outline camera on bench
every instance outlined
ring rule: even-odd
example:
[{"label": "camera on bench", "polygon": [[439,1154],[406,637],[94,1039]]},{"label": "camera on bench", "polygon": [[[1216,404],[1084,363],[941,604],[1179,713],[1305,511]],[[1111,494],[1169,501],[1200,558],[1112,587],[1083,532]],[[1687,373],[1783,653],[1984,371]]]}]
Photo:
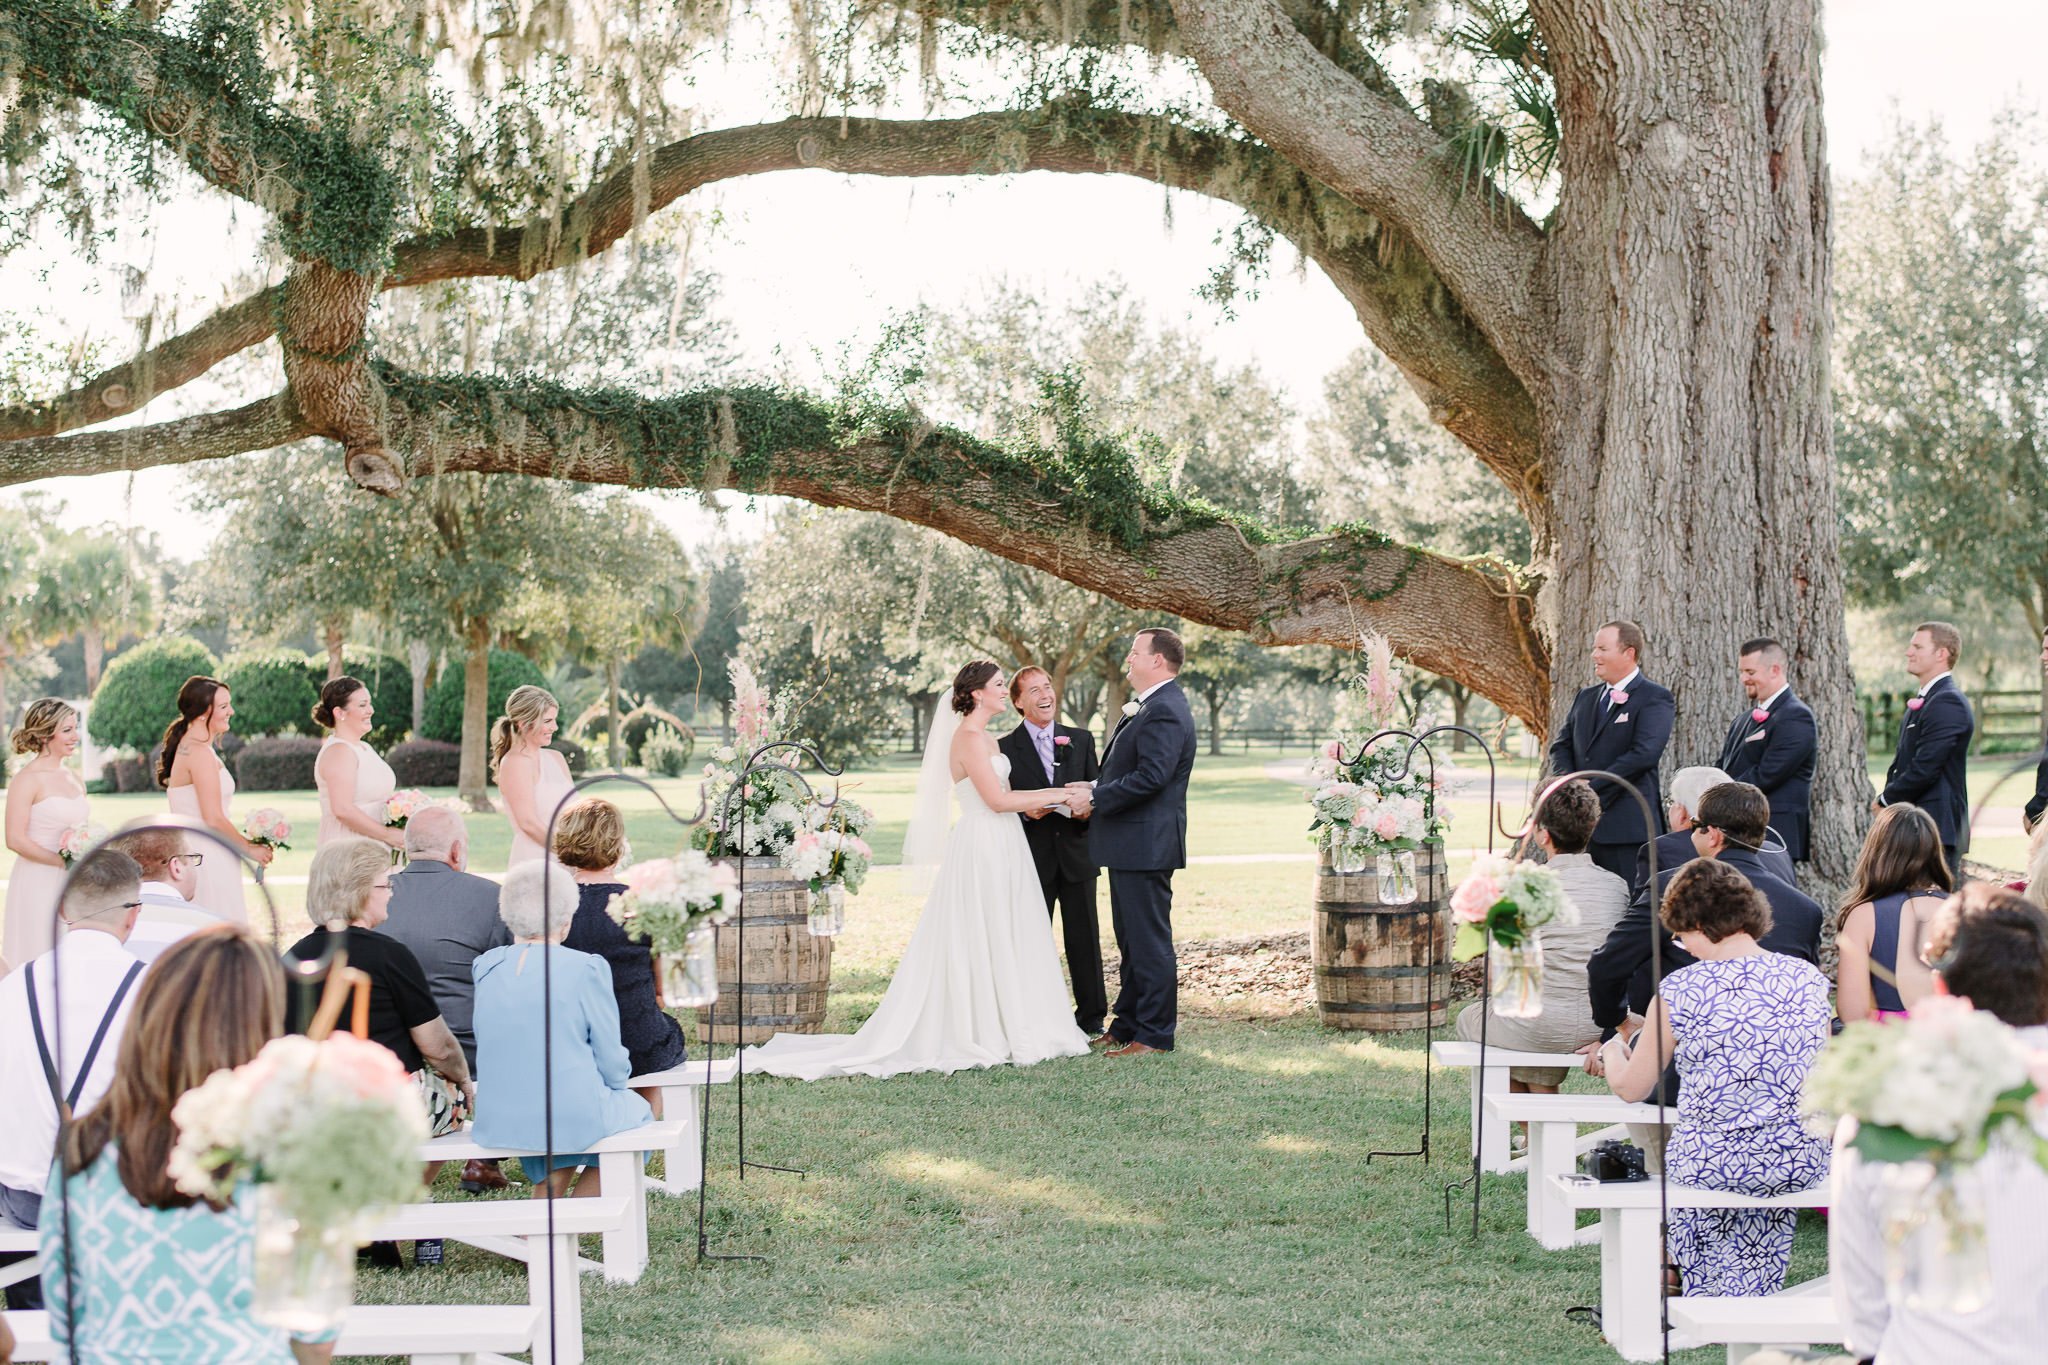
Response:
[{"label": "camera on bench", "polygon": [[1603,1183],[1643,1182],[1648,1179],[1644,1151],[1628,1142],[1614,1139],[1602,1140],[1579,1158],[1580,1174]]}]

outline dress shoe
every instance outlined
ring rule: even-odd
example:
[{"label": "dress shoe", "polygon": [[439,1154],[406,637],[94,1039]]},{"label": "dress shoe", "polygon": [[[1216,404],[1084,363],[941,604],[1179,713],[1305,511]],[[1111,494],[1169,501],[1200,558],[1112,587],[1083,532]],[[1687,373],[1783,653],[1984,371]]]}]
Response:
[{"label": "dress shoe", "polygon": [[466,1162],[461,1174],[460,1187],[465,1193],[478,1194],[490,1190],[500,1190],[509,1188],[510,1182],[504,1175],[497,1161],[472,1158]]},{"label": "dress shoe", "polygon": [[1139,1041],[1134,1040],[1123,1046],[1112,1050],[1104,1055],[1111,1057],[1131,1057],[1146,1054],[1163,1052],[1167,1050],[1152,1047]]},{"label": "dress shoe", "polygon": [[1098,1036],[1091,1038],[1088,1045],[1092,1048],[1113,1048],[1121,1046],[1122,1042],[1112,1034],[1105,1032]]},{"label": "dress shoe", "polygon": [[404,1264],[397,1241],[374,1241],[357,1249],[357,1260],[376,1268],[402,1269]]}]

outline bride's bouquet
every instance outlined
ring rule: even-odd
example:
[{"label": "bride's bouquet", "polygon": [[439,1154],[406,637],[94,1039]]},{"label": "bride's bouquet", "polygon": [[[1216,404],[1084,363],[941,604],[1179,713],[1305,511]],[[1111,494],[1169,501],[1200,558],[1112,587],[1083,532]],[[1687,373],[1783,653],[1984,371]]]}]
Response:
[{"label": "bride's bouquet", "polygon": [[83,856],[108,837],[108,832],[104,826],[89,821],[77,823],[66,828],[61,832],[56,850],[64,866],[68,870]]}]

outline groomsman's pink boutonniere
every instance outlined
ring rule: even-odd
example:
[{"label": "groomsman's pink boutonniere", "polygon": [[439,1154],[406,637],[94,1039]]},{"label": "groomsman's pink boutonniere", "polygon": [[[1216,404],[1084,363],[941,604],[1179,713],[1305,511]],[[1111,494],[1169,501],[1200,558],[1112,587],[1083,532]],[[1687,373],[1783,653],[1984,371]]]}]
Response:
[{"label": "groomsman's pink boutonniere", "polygon": [[1907,708],[1912,711],[1916,711],[1920,709],[1924,706],[1924,698],[1916,696],[1907,701]]},{"label": "groomsman's pink boutonniere", "polygon": [[1765,709],[1761,707],[1757,707],[1752,710],[1751,717],[1754,723],[1761,724],[1767,721],[1770,713]]},{"label": "groomsman's pink boutonniere", "polygon": [[1071,743],[1071,737],[1060,735],[1054,737],[1052,743],[1057,748],[1061,748],[1067,746]]},{"label": "groomsman's pink boutonniere", "polygon": [[1617,706],[1626,704],[1629,698],[1629,693],[1623,689],[1615,688],[1610,691],[1610,701]]}]

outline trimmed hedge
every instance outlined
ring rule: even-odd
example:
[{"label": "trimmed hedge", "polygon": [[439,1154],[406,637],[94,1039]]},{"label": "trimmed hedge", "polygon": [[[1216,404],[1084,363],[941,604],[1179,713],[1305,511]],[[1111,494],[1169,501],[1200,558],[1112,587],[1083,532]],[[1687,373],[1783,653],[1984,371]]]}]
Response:
[{"label": "trimmed hedge", "polygon": [[304,735],[277,735],[254,740],[243,749],[236,763],[237,789],[247,791],[282,791],[313,790],[316,784],[315,770],[322,742]]},{"label": "trimmed hedge", "polygon": [[153,775],[144,765],[144,760],[133,758],[121,758],[108,761],[103,765],[101,781],[109,786],[112,791],[120,793],[147,792],[153,789]]},{"label": "trimmed hedge", "polygon": [[[410,666],[396,655],[345,645],[343,652],[344,673],[361,680],[370,691],[376,723],[365,739],[375,749],[382,753],[405,738],[412,726],[412,695]],[[304,656],[303,667],[316,696],[327,680],[327,654],[322,650]],[[310,723],[310,700],[306,733],[318,735],[324,732]]]},{"label": "trimmed hedge", "polygon": [[384,756],[393,770],[398,787],[453,787],[458,785],[461,753],[459,745],[431,739],[408,740],[395,746]]},{"label": "trimmed hedge", "polygon": [[186,636],[160,636],[122,652],[109,663],[91,705],[87,731],[95,742],[106,747],[144,751],[161,740],[164,730],[178,718],[177,693],[190,676],[217,676],[218,664],[213,655],[199,642]]},{"label": "trimmed hedge", "polygon": [[[458,744],[461,740],[465,662],[460,656],[452,656],[427,701],[423,737]],[[486,718],[487,727],[503,714],[505,703],[511,692],[521,685],[546,686],[546,677],[531,660],[511,651],[491,650],[488,657],[488,700]]]},{"label": "trimmed hedge", "polygon": [[294,651],[253,651],[235,654],[222,662],[220,680],[229,687],[236,714],[234,723],[238,731],[250,736],[316,733],[310,715],[318,695],[300,656]]}]

